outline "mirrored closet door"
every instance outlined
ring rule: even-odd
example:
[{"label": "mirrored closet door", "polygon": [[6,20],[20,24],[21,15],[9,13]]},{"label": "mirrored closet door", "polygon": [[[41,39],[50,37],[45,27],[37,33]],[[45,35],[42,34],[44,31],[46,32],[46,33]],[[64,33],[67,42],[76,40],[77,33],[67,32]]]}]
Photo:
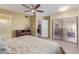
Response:
[{"label": "mirrored closet door", "polygon": [[55,39],[59,39],[59,40],[63,39],[63,31],[62,20],[60,19],[57,19],[53,20],[53,38]]},{"label": "mirrored closet door", "polygon": [[73,42],[77,42],[77,17],[69,17],[67,18],[63,18],[63,39],[67,41]]},{"label": "mirrored closet door", "polygon": [[53,20],[53,30],[52,28],[53,32],[53,37],[54,39],[58,39],[59,41],[59,39],[71,42],[73,42],[77,43],[77,33],[78,35],[77,31],[78,33],[77,29],[78,31],[77,26],[78,28],[77,21],[77,16],[73,16],[75,17],[70,17],[58,19]]}]

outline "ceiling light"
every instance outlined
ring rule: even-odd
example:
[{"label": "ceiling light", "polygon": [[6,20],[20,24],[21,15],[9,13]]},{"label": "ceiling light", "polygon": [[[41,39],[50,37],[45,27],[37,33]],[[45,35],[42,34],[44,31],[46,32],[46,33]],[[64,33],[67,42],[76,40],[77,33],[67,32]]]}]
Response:
[{"label": "ceiling light", "polygon": [[32,10],[32,12],[35,12],[35,10]]},{"label": "ceiling light", "polygon": [[69,9],[69,7],[67,6],[63,6],[65,7],[62,7],[58,10],[61,11],[65,11]]}]

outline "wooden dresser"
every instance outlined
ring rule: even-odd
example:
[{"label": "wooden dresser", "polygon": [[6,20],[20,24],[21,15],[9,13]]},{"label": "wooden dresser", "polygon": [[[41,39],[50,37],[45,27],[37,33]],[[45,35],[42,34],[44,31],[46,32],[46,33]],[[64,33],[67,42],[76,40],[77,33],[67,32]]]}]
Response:
[{"label": "wooden dresser", "polygon": [[31,30],[16,30],[16,37],[27,35],[31,35]]}]

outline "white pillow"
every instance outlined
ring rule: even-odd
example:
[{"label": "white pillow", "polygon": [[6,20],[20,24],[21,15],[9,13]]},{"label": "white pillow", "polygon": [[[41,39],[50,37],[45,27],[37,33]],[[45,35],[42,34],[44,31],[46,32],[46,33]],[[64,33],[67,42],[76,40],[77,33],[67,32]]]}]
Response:
[{"label": "white pillow", "polygon": [[0,54],[4,54],[8,53],[8,49],[7,51],[8,47],[7,44],[6,44],[4,39],[0,38]]}]

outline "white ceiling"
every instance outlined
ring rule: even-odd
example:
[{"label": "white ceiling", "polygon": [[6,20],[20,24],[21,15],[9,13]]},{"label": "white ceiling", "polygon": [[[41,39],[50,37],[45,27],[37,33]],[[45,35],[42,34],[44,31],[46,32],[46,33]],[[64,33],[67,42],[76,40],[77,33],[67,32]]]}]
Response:
[{"label": "white ceiling", "polygon": [[[71,9],[79,6],[78,4],[41,4],[40,8],[37,8],[44,11],[44,13],[37,13],[37,15],[40,15],[45,16],[59,12],[61,11],[57,10],[61,7],[65,6],[69,6],[70,8]],[[32,12],[24,12],[25,10],[29,10],[20,4],[0,4],[0,8],[8,10],[19,13],[26,15],[33,15]],[[29,4],[28,6],[30,6]],[[26,3],[26,5],[27,5],[27,4]]]}]

